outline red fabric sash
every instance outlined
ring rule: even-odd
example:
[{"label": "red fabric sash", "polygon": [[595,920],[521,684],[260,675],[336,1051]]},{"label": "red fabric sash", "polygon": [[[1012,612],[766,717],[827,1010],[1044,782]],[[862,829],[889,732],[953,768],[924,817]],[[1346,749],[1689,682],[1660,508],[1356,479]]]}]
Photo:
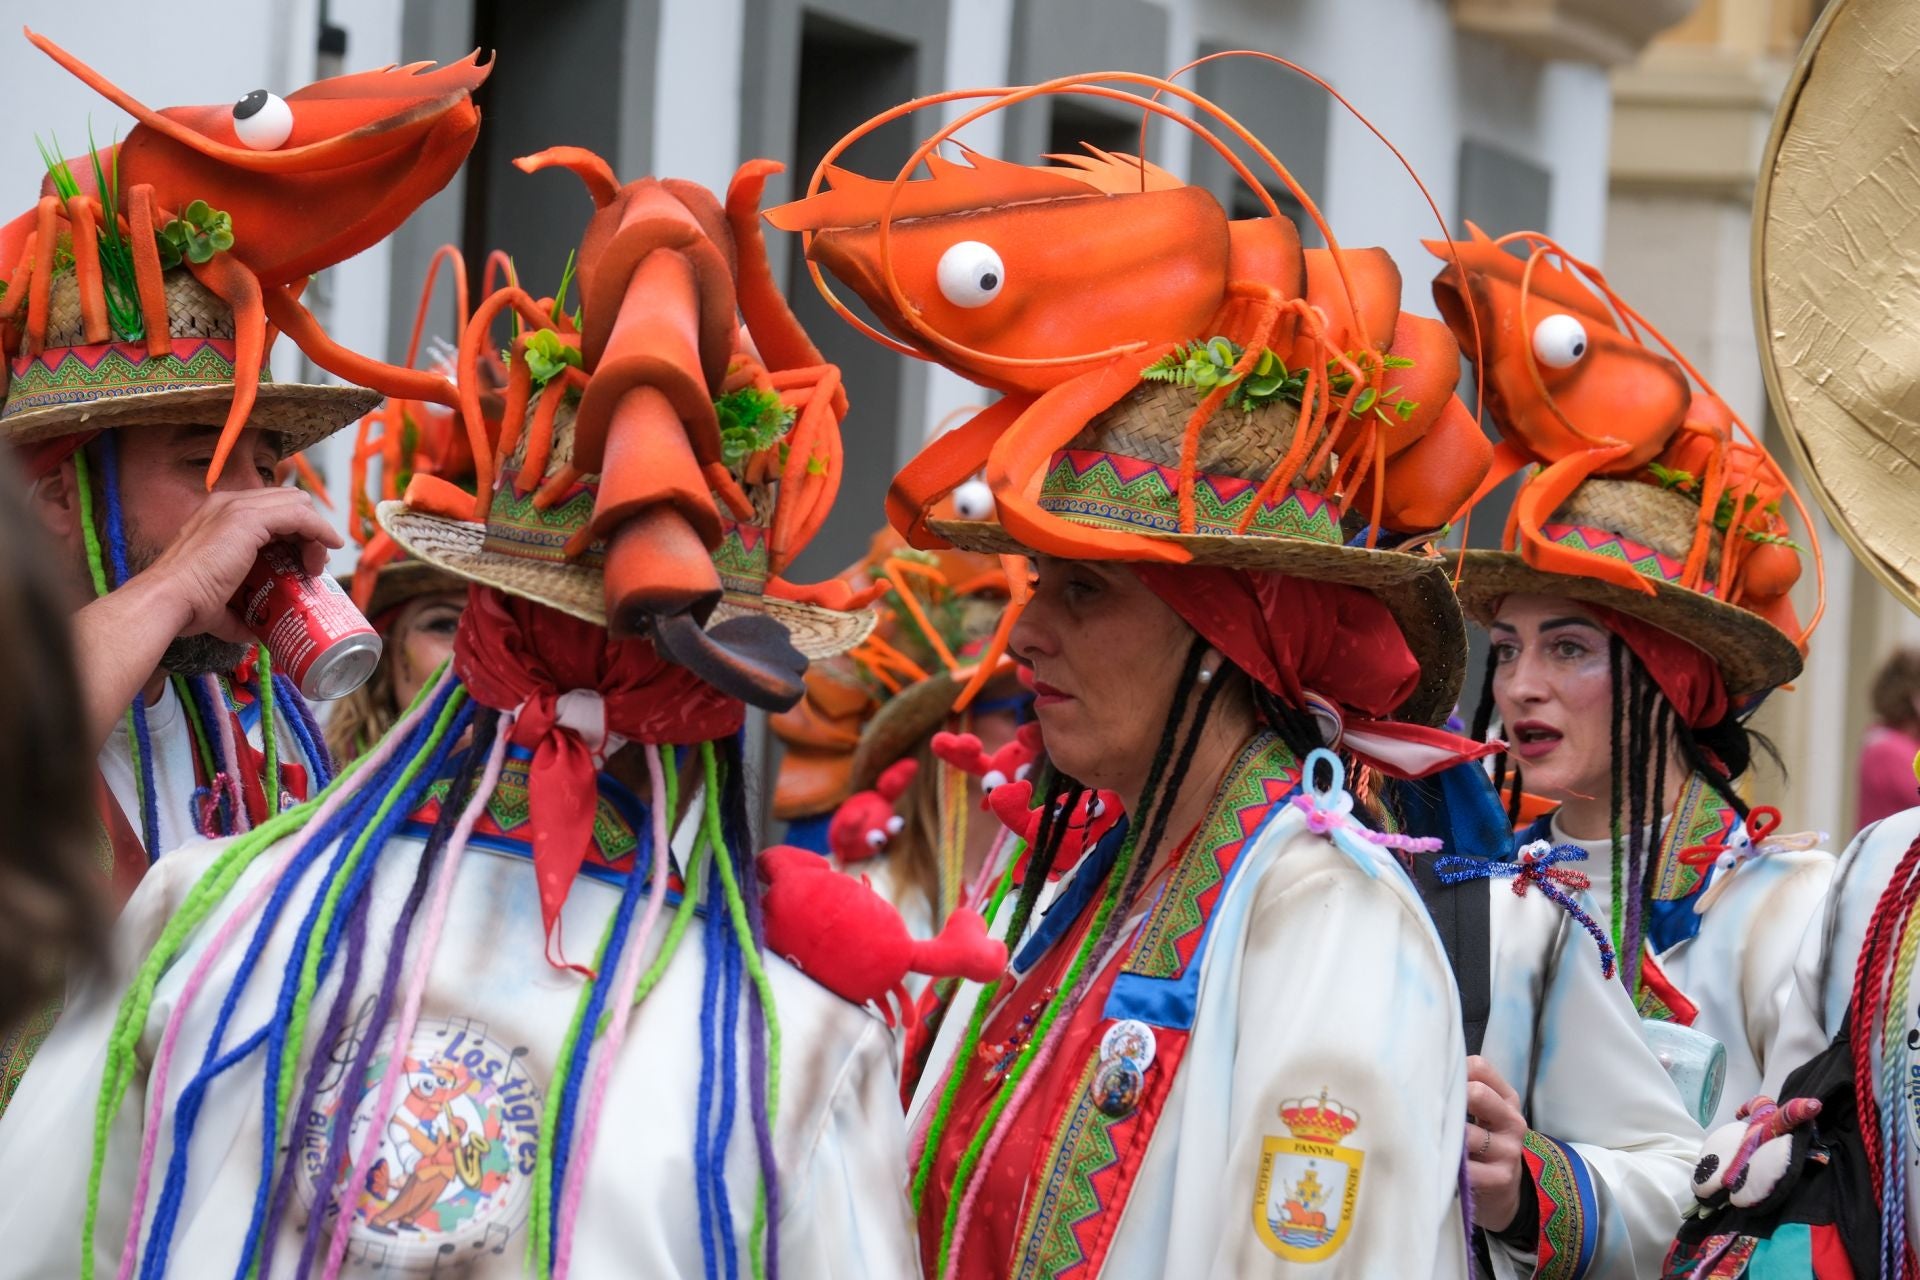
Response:
[{"label": "red fabric sash", "polygon": [[1398,778],[1418,778],[1503,748],[1503,744],[1477,744],[1441,730],[1386,719],[1417,687],[1421,670],[1392,614],[1382,602],[1361,588],[1274,573],[1210,566],[1139,563],[1132,566],[1143,583],[1207,641],[1263,687],[1296,708],[1307,709],[1309,692],[1333,702],[1342,713],[1346,749],[1362,762]]},{"label": "red fabric sash", "polygon": [[744,705],[718,692],[684,668],[662,659],[647,639],[612,639],[604,628],[476,584],[457,633],[453,666],[475,700],[512,716],[509,741],[531,751],[529,813],[536,874],[550,962],[555,923],[591,845],[600,765],[623,741],[679,745],[711,741],[737,731],[744,721]]}]

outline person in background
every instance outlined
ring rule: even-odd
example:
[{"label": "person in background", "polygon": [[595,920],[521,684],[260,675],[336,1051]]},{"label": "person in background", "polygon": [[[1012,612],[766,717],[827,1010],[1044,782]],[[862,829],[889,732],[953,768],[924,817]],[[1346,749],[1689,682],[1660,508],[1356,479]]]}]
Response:
[{"label": "person in background", "polygon": [[1920,649],[1898,649],[1881,665],[1871,685],[1870,696],[1876,722],[1866,732],[1860,753],[1857,831],[1914,805],[1920,798],[1920,781],[1916,777],[1916,757],[1920,757]]},{"label": "person in background", "polygon": [[0,865],[0,1115],[4,1112],[33,1048],[45,1036],[60,1008],[58,989],[72,959],[90,957],[101,940],[107,906],[101,883],[101,854],[92,825],[91,757],[74,729],[82,714],[78,682],[70,646],[65,592],[42,533],[27,510],[23,486],[10,462],[0,462],[0,680],[9,691],[0,731]]}]

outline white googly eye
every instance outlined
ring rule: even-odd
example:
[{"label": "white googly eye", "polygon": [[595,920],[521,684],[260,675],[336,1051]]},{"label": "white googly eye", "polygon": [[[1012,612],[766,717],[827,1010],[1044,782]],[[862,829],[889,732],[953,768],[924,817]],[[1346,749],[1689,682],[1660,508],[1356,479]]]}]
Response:
[{"label": "white googly eye", "polygon": [[1556,313],[1543,319],[1535,326],[1532,339],[1533,352],[1539,362],[1551,368],[1560,369],[1570,367],[1583,358],[1588,349],[1588,337],[1584,325],[1575,317],[1562,313]]},{"label": "white googly eye", "polygon": [[275,151],[286,142],[292,132],[294,121],[290,107],[281,97],[263,89],[255,89],[236,103],[232,111],[234,128],[241,142],[249,148],[258,151]]},{"label": "white googly eye", "polygon": [[1089,803],[1088,808],[1089,816],[1096,818],[1103,815],[1106,807],[1104,801],[1096,795]]},{"label": "white googly eye", "polygon": [[1008,781],[1006,775],[996,769],[987,772],[981,779],[981,787],[983,792],[988,792]]},{"label": "white googly eye", "polygon": [[871,849],[881,849],[887,842],[887,832],[882,829],[876,828],[869,831],[865,838],[865,842]]},{"label": "white googly eye", "polygon": [[937,266],[937,282],[941,292],[948,301],[963,308],[975,308],[986,305],[999,295],[1005,281],[1005,269],[998,252],[979,241],[963,241],[950,246],[942,255]]},{"label": "white googly eye", "polygon": [[995,503],[991,488],[984,480],[976,478],[963,483],[953,491],[953,499],[956,512],[960,518],[968,520],[986,520],[991,518],[995,511]]},{"label": "white googly eye", "polygon": [[886,824],[886,830],[888,834],[897,834],[904,828],[904,820],[900,815],[895,815],[888,820]]}]

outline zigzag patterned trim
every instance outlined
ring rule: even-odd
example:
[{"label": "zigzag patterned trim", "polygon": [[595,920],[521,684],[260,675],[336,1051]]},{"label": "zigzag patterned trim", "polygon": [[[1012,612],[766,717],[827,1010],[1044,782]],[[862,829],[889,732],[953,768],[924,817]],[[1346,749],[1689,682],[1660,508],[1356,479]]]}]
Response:
[{"label": "zigzag patterned trim", "polygon": [[[521,749],[515,748],[504,761],[500,778],[475,829],[475,836],[524,843],[530,842],[532,833],[522,830],[530,823],[530,757]],[[587,853],[586,864],[615,869],[632,856],[639,842],[634,829],[604,793],[597,795],[593,832],[593,848]],[[431,784],[426,801],[409,819],[411,825],[430,831],[450,790],[450,775]]]},{"label": "zigzag patterned trim", "polygon": [[[1550,541],[1567,548],[1624,562],[1642,576],[1678,585],[1684,573],[1684,561],[1666,555],[1655,549],[1612,532],[1594,527],[1559,523],[1549,523],[1542,526],[1542,533]],[[1708,580],[1702,583],[1702,593],[1711,596],[1716,593],[1715,585]]]},{"label": "zigzag patterned trim", "polygon": [[1299,764],[1293,753],[1273,734],[1260,734],[1243,750],[1186,857],[1182,858],[1171,882],[1155,903],[1122,972],[1153,978],[1179,977],[1203,933],[1209,903],[1245,842],[1256,833],[1272,806],[1284,798],[1298,782]]},{"label": "zigzag patterned trim", "polygon": [[1538,1201],[1539,1230],[1534,1273],[1536,1280],[1579,1280],[1591,1267],[1597,1243],[1598,1206],[1589,1170],[1572,1148],[1531,1130],[1523,1138],[1522,1158],[1532,1177]]},{"label": "zigzag patterned trim", "polygon": [[1679,855],[1682,850],[1728,838],[1739,823],[1738,810],[1699,774],[1689,777],[1662,837],[1652,897],[1657,901],[1677,901],[1691,896],[1706,886],[1703,868],[1682,862]]},{"label": "zigzag patterned trim", "polygon": [[1097,1056],[1083,1071],[1042,1168],[1046,1176],[1033,1187],[1022,1246],[1010,1274],[1021,1279],[1062,1276],[1087,1260],[1076,1228],[1103,1213],[1103,1199],[1094,1185],[1095,1176],[1116,1165],[1120,1159],[1110,1132],[1117,1124],[1136,1118],[1132,1115],[1118,1119],[1107,1116],[1094,1105],[1091,1086],[1099,1064]]},{"label": "zigzag patterned trim", "polygon": [[[34,410],[172,390],[232,388],[235,375],[235,343],[224,339],[175,339],[172,354],[152,358],[144,343],[111,343],[48,349],[37,355],[16,357],[11,363],[11,380],[1,419]],[[264,365],[259,379],[264,386],[272,382]]]},{"label": "zigzag patterned trim", "polygon": [[750,596],[760,596],[764,591],[770,565],[770,542],[765,527],[726,521],[722,527],[722,541],[711,557],[726,590]]},{"label": "zigzag patterned trim", "polygon": [[[1055,454],[1037,500],[1043,510],[1091,526],[1179,534],[1179,471],[1146,461],[1101,451],[1068,450]],[[1263,504],[1244,535],[1237,530],[1259,487],[1255,481],[1202,474],[1194,478],[1195,533],[1213,535],[1287,537],[1334,545],[1343,542],[1339,509],[1323,495],[1300,489],[1290,490]]]}]

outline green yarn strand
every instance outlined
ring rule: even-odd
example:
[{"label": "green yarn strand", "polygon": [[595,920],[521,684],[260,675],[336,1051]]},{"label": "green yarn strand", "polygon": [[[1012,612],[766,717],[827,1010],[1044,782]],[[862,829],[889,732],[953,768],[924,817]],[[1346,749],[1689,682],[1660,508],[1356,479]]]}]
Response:
[{"label": "green yarn strand", "polygon": [[257,681],[261,712],[260,726],[264,753],[264,768],[262,787],[266,813],[270,815],[279,811],[279,800],[281,792],[278,751],[276,706],[270,651],[262,644],[258,649]]}]

